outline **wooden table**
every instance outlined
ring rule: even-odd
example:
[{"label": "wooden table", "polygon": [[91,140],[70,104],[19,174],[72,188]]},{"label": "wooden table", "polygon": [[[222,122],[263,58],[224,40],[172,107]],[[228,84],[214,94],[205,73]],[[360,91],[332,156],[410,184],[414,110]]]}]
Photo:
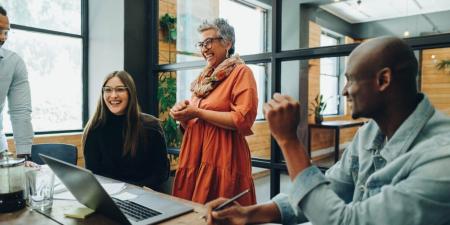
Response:
[{"label": "wooden table", "polygon": [[339,155],[340,133],[340,129],[345,128],[360,126],[364,125],[364,121],[346,120],[338,120],[336,121],[323,121],[322,123],[318,124],[309,124],[308,127],[308,153],[310,157],[311,158],[312,158],[311,153],[311,130],[314,128],[329,129],[333,129],[335,132],[335,136],[334,143],[335,141],[334,152],[334,158],[335,164],[339,159]]},{"label": "wooden table", "polygon": [[[28,208],[23,209],[17,212],[0,214],[0,225],[6,224],[11,225],[21,225],[25,224],[42,225],[55,225],[59,224],[70,225],[114,225],[118,223],[98,213],[93,213],[83,220],[76,219],[65,217],[64,213],[76,207],[80,207],[82,206],[78,201],[70,200],[60,200],[54,199],[52,209],[49,213],[44,214]],[[180,202],[193,207],[194,211],[187,213],[160,223],[158,224],[169,225],[184,225],[191,224],[202,225],[207,223],[201,218],[206,212],[206,208],[202,205],[162,193],[158,193],[160,196]],[[130,190],[133,188],[141,188],[133,185],[127,184],[125,191]],[[145,191],[154,192],[150,189],[143,188]],[[103,182],[105,178],[99,178]]]}]

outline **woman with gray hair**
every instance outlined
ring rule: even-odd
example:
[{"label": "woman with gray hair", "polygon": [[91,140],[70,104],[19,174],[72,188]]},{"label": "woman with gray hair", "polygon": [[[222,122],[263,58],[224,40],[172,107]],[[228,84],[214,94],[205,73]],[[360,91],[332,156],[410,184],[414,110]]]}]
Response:
[{"label": "woman with gray hair", "polygon": [[198,29],[202,39],[197,45],[207,63],[205,68],[191,85],[192,98],[178,103],[172,107],[170,114],[174,119],[180,122],[184,132],[179,161],[179,165],[174,182],[173,191],[174,196],[201,203],[205,203],[219,197],[225,197],[229,198],[249,188],[249,194],[245,195],[237,200],[241,205],[251,205],[256,203],[255,190],[251,172],[251,158],[249,148],[244,136],[252,134],[251,128],[256,118],[258,101],[257,96],[256,83],[251,70],[237,55],[233,55],[235,39],[233,27],[228,24],[226,20],[218,18],[211,23],[205,21]]}]

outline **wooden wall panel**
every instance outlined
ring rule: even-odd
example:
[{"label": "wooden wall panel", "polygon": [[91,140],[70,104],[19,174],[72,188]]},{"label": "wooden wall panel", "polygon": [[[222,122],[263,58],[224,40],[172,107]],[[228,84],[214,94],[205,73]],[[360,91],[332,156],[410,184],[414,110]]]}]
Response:
[{"label": "wooden wall panel", "polygon": [[441,60],[445,59],[450,60],[450,48],[440,48],[438,49],[430,49],[422,51],[422,61],[421,68],[422,72],[421,83],[421,91],[425,93],[429,98],[433,105],[438,109],[450,115],[450,71],[440,71],[436,69],[436,64]]},{"label": "wooden wall panel", "polygon": [[253,126],[252,130],[254,134],[246,137],[247,142],[248,142],[251,153],[251,156],[257,158],[270,159],[270,142],[271,138],[269,129],[268,124],[266,121],[256,121]]}]

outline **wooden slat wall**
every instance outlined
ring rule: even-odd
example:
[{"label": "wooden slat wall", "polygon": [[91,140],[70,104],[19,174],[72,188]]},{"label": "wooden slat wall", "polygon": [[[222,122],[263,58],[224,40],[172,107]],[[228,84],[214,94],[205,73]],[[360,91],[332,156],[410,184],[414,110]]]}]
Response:
[{"label": "wooden slat wall", "polygon": [[258,121],[253,124],[252,130],[254,134],[246,137],[247,142],[248,142],[252,157],[266,159],[270,159],[270,138],[271,138],[269,129],[268,124],[266,121]]},{"label": "wooden slat wall", "polygon": [[[435,66],[441,60],[445,59],[450,60],[450,48],[440,48],[436,49],[423,50],[422,55],[422,68],[421,86],[422,92],[426,93],[433,105],[438,109],[450,115],[450,71],[438,71]],[[431,57],[434,55],[434,58]]]}]

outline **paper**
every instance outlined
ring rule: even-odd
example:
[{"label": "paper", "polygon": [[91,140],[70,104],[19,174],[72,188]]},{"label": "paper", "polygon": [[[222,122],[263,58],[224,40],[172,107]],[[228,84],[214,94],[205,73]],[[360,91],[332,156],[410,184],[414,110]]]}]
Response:
[{"label": "paper", "polygon": [[86,207],[80,207],[73,209],[69,210],[63,214],[67,217],[69,217],[79,219],[83,219],[94,212],[95,211],[91,209]]},{"label": "paper", "polygon": [[65,192],[63,191],[67,191],[67,188],[65,186],[60,180],[57,176],[55,176],[54,187],[54,195],[60,193]]},{"label": "paper", "polygon": [[[125,183],[101,183],[102,186],[109,195],[114,195],[119,193],[126,188],[126,187]],[[53,195],[53,198],[56,199],[72,200],[76,200],[74,196],[68,191],[64,191],[64,192],[56,194]]]}]

